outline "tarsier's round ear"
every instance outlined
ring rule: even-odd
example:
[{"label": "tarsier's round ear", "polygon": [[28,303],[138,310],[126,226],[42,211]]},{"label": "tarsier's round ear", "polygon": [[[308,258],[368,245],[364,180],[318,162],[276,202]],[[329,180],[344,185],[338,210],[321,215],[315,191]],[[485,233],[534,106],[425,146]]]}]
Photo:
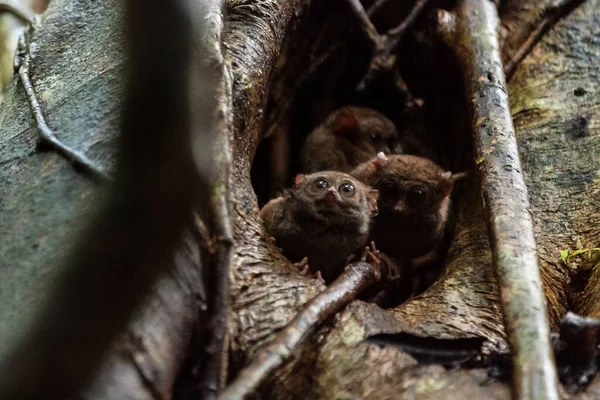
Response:
[{"label": "tarsier's round ear", "polygon": [[447,197],[452,192],[454,185],[454,181],[452,178],[452,174],[449,170],[445,172],[440,174],[439,180],[440,188],[441,193],[443,197]]},{"label": "tarsier's round ear", "polygon": [[299,185],[305,181],[306,179],[305,175],[301,174],[297,174],[294,180],[294,184],[295,186]]},{"label": "tarsier's round ear", "polygon": [[379,191],[377,190],[369,190],[367,194],[368,207],[369,215],[370,217],[374,217],[378,215],[378,208],[377,201],[379,197]]},{"label": "tarsier's round ear", "polygon": [[373,171],[376,171],[380,169],[387,163],[388,159],[385,154],[384,152],[379,152],[374,160],[371,162]]},{"label": "tarsier's round ear", "polygon": [[347,107],[340,108],[340,110],[336,120],[335,130],[336,134],[345,135],[352,135],[357,132],[358,128],[358,122],[354,113],[351,108]]}]

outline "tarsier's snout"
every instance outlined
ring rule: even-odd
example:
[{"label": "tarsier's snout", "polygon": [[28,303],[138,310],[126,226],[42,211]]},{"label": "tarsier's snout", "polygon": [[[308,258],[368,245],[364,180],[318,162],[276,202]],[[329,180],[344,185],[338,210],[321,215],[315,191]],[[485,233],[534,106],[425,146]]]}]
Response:
[{"label": "tarsier's snout", "polygon": [[324,203],[330,206],[332,206],[336,204],[341,202],[341,200],[342,200],[340,195],[335,188],[331,187],[326,191],[326,192],[323,197],[323,199]]}]

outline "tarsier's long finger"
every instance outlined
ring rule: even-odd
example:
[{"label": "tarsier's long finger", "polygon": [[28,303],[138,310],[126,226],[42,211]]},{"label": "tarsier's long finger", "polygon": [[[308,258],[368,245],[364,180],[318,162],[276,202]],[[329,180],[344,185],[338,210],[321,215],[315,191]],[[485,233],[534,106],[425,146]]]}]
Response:
[{"label": "tarsier's long finger", "polygon": [[371,241],[370,243],[371,251],[374,252],[378,252],[377,247],[376,249],[376,245],[374,241]]},{"label": "tarsier's long finger", "polygon": [[308,264],[308,258],[306,257],[304,257],[301,261],[293,264],[296,268],[301,269]]},{"label": "tarsier's long finger", "polygon": [[277,241],[276,240],[274,237],[270,236],[269,235],[268,240],[269,242],[273,244]]},{"label": "tarsier's long finger", "polygon": [[353,260],[356,258],[356,254],[354,253],[353,253],[349,255],[346,260],[346,264],[348,264]]},{"label": "tarsier's long finger", "polygon": [[320,271],[317,271],[314,275],[313,277],[318,280],[324,284],[325,284],[325,281],[322,276]]},{"label": "tarsier's long finger", "polygon": [[303,268],[299,268],[299,271],[300,275],[305,276],[307,275],[309,271],[309,267],[307,263]]},{"label": "tarsier's long finger", "polygon": [[365,250],[365,256],[366,260],[365,261],[369,262],[372,266],[377,279],[380,279],[381,275],[381,265],[380,252],[376,250],[374,252],[369,249],[369,247],[368,246]]}]

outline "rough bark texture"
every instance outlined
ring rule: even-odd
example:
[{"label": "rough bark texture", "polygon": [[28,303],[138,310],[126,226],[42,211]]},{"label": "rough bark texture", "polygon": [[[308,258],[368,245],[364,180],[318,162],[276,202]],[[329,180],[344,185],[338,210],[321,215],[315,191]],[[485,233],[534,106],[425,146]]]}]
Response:
[{"label": "rough bark texture", "polygon": [[[0,111],[0,120],[2,143],[0,147],[0,247],[2,274],[0,289],[2,294],[0,331],[4,338],[8,331],[22,325],[23,318],[38,309],[41,296],[54,278],[57,266],[71,250],[83,219],[103,196],[102,189],[76,171],[58,153],[36,151],[37,129],[19,79],[13,78]],[[124,93],[123,44],[120,2],[108,2],[105,7],[90,7],[83,2],[71,4],[68,12],[64,2],[55,1],[42,19],[43,28],[36,32],[36,46],[32,56],[32,81],[49,125],[56,130],[61,140],[71,147],[84,152],[104,166],[113,169],[116,159],[116,138],[118,133]],[[71,18],[64,18],[72,10]]]},{"label": "rough bark texture", "polygon": [[502,28],[499,33],[502,49],[502,57],[504,70],[509,80],[518,64],[523,60],[539,40],[555,25],[557,21],[571,12],[586,0],[534,0],[525,2],[518,0],[506,0],[501,2],[499,11],[502,19]]},{"label": "rough bark texture", "polygon": [[338,311],[380,279],[382,273],[369,262],[359,261],[348,265],[342,274],[323,291],[308,302],[303,310],[288,324],[284,328],[270,344],[262,348],[251,363],[242,370],[226,391],[220,394],[219,399],[241,399],[245,398],[258,389],[259,385],[268,378],[286,361],[291,357],[304,341],[308,339],[318,325]]},{"label": "rough bark texture", "polygon": [[597,247],[600,242],[600,226],[597,220],[597,212],[600,208],[600,180],[598,174],[600,166],[600,136],[597,121],[599,113],[597,83],[600,78],[598,69],[600,54],[599,40],[600,2],[589,1],[560,23],[537,45],[530,55],[517,69],[509,85],[511,106],[518,138],[521,158],[530,195],[540,262],[552,327],[556,328],[568,308],[583,315],[598,316],[598,302],[595,296],[599,293],[597,270],[589,258],[569,260],[568,267],[560,259],[560,250]]}]

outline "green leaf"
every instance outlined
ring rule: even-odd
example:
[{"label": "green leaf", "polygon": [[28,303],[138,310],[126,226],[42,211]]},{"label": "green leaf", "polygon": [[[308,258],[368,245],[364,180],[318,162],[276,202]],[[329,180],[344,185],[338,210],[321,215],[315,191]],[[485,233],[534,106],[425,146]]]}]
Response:
[{"label": "green leaf", "polygon": [[560,253],[561,260],[566,264],[567,263],[567,259],[569,255],[569,249],[565,249],[567,250],[561,250]]},{"label": "green leaf", "polygon": [[[600,251],[600,248],[589,248],[587,249],[576,250],[567,256],[572,257],[585,253],[595,251]],[[561,252],[561,258],[562,256],[562,250]]]}]

